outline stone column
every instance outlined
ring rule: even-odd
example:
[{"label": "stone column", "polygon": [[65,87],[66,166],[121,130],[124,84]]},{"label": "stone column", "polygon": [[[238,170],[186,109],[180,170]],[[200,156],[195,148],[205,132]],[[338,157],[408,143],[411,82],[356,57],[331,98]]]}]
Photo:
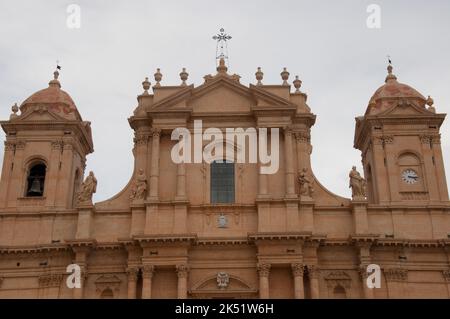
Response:
[{"label": "stone column", "polygon": [[137,290],[136,292],[137,285],[137,281],[138,269],[136,268],[128,268],[126,272],[127,272],[128,285],[127,290],[127,298],[130,299],[136,299]]},{"label": "stone column", "polygon": [[84,246],[82,247],[73,247],[73,248],[75,255],[75,264],[76,264],[80,267],[81,271],[81,275],[80,279],[81,287],[79,288],[73,288],[73,298],[76,299],[81,299],[84,297],[85,285],[88,277],[87,260],[88,255],[90,251],[89,247]]},{"label": "stone column", "polygon": [[284,135],[285,141],[284,139],[285,162],[285,169],[286,197],[295,197],[295,180],[293,162],[293,153],[292,134],[292,130],[289,128],[284,128]]},{"label": "stone column", "polygon": [[10,185],[8,195],[8,203],[7,207],[16,207],[17,203],[17,197],[24,197],[26,190],[23,188],[26,187],[26,183],[21,184],[24,179],[24,173],[27,173],[23,169],[24,164],[23,160],[24,152],[26,144],[24,141],[17,141],[15,145],[15,153],[13,157],[13,162],[12,171],[10,179]]},{"label": "stone column", "polygon": [[379,201],[380,204],[387,203],[390,201],[389,188],[389,184],[387,180],[387,175],[385,163],[385,155],[383,137],[373,137],[372,143],[373,141],[373,166],[371,167],[372,173],[372,178],[374,187],[372,189],[374,193],[374,198]]},{"label": "stone column", "polygon": [[259,274],[259,289],[260,299],[267,299],[270,297],[269,288],[269,277],[271,265],[266,263],[262,263],[257,265],[257,269]]},{"label": "stone column", "polygon": [[394,143],[394,136],[382,136],[383,144],[385,149],[386,163],[387,170],[388,176],[390,193],[391,197],[391,201],[396,202],[400,201],[399,186],[399,174],[396,162],[396,157],[398,152],[397,148]]},{"label": "stone column", "polygon": [[1,207],[6,207],[7,203],[7,198],[8,190],[10,182],[11,174],[13,168],[14,156],[15,147],[15,143],[8,141],[4,143],[4,156],[2,169],[1,173],[0,194],[0,199]]},{"label": "stone column", "polygon": [[294,298],[297,299],[304,299],[304,288],[303,275],[304,273],[303,264],[299,263],[296,263],[291,265],[293,275],[294,279]]},{"label": "stone column", "polygon": [[135,171],[137,171],[142,168],[147,175],[147,167],[148,159],[147,161],[148,151],[149,139],[151,135],[147,128],[142,130],[135,131],[134,144],[135,142],[134,156],[135,154]]},{"label": "stone column", "polygon": [[186,174],[185,163],[180,163],[178,164],[177,165],[177,182],[176,199],[179,200],[185,200],[186,198]]},{"label": "stone column", "polygon": [[446,281],[447,289],[448,297],[450,300],[450,269],[448,270],[446,270],[442,271],[442,274],[444,278],[445,283]]},{"label": "stone column", "polygon": [[61,167],[59,170],[57,186],[55,202],[55,206],[66,207],[72,207],[73,199],[73,182],[74,170],[73,166],[74,156],[74,152],[72,143],[74,143],[73,138],[63,138],[63,142],[61,158]]},{"label": "stone column", "polygon": [[314,299],[318,299],[320,298],[319,285],[319,270],[317,266],[315,265],[307,265],[308,276],[310,283],[311,298]]},{"label": "stone column", "polygon": [[448,194],[448,188],[445,176],[443,158],[441,146],[441,142],[440,135],[433,135],[432,138],[432,148],[436,170],[436,177],[438,185],[438,189],[440,194],[440,201],[446,201],[449,199]]},{"label": "stone column", "polygon": [[58,184],[58,173],[60,169],[61,156],[62,152],[63,142],[58,140],[51,142],[51,150],[49,162],[49,166],[46,173],[45,183],[46,190],[45,188],[46,200],[46,206],[54,206],[57,193]]},{"label": "stone column", "polygon": [[424,135],[420,137],[422,148],[423,160],[423,164],[424,173],[427,178],[422,182],[427,183],[426,188],[428,190],[429,196],[430,201],[438,201],[440,197],[439,194],[438,187],[437,178],[433,178],[436,174],[436,168],[433,162],[432,136]]},{"label": "stone column", "polygon": [[304,132],[296,132],[295,135],[297,154],[297,168],[300,173],[303,168],[311,169],[310,160],[310,156],[312,147],[310,144],[310,132],[306,132],[302,131]]},{"label": "stone column", "polygon": [[176,270],[178,277],[178,284],[177,293],[178,299],[187,299],[187,284],[188,270],[189,272],[188,266],[184,264],[181,264],[176,266]]},{"label": "stone column", "polygon": [[152,146],[151,161],[150,184],[150,198],[154,200],[158,200],[159,196],[159,192],[158,188],[159,184],[159,161],[160,153],[159,155],[160,147],[160,143],[161,129],[152,129]]},{"label": "stone column", "polygon": [[152,297],[152,280],[154,273],[155,269],[153,265],[144,265],[142,268],[143,283],[142,288],[142,299],[151,299]]}]

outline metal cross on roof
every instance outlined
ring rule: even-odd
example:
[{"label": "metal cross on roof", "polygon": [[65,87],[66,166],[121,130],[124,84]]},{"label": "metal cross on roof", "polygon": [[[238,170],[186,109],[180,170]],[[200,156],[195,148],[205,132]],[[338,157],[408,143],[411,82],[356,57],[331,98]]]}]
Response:
[{"label": "metal cross on roof", "polygon": [[227,40],[233,39],[230,35],[226,34],[224,29],[222,27],[219,34],[213,36],[212,38],[217,41],[216,50],[216,59],[220,61],[221,58],[228,59],[227,42]]}]

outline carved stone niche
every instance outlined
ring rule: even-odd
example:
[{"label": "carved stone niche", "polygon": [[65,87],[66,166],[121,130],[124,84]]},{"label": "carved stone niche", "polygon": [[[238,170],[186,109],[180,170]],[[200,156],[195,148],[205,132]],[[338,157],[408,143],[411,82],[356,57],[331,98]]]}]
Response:
[{"label": "carved stone niche", "polygon": [[332,271],[325,276],[325,280],[329,289],[333,289],[338,286],[341,286],[346,289],[350,289],[351,285],[351,277],[344,271]]},{"label": "carved stone niche", "polygon": [[119,292],[122,281],[121,279],[114,275],[102,275],[95,280],[96,291],[97,293],[101,293],[106,290],[109,289],[115,292]]}]

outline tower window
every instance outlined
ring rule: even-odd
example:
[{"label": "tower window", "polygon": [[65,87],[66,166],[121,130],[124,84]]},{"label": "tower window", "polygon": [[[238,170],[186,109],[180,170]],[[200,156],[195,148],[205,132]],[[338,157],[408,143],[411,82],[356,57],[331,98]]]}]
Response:
[{"label": "tower window", "polygon": [[34,165],[30,168],[27,180],[26,197],[39,197],[43,196],[44,190],[45,181],[46,167],[44,163],[39,163]]},{"label": "tower window", "polygon": [[211,203],[234,203],[235,197],[235,176],[234,172],[235,170],[234,163],[226,161],[214,161],[211,165]]}]

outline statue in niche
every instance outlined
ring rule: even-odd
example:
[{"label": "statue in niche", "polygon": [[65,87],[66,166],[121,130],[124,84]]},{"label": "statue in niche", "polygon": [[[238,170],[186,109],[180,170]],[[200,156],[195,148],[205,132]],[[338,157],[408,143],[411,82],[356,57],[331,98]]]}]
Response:
[{"label": "statue in niche", "polygon": [[298,178],[298,182],[300,186],[300,195],[303,196],[310,197],[312,198],[314,192],[313,183],[313,179],[307,168],[303,168],[301,173],[299,174]]},{"label": "statue in niche", "polygon": [[147,192],[147,179],[143,169],[140,169],[137,176],[136,177],[133,185],[131,189],[130,198],[132,200],[141,200],[145,199]]},{"label": "statue in niche", "polygon": [[96,192],[97,184],[97,180],[94,175],[94,174],[91,170],[83,183],[82,182],[81,189],[78,194],[77,201],[78,199],[78,204],[91,204],[92,206],[92,197],[95,192]]},{"label": "statue in niche", "polygon": [[349,182],[349,186],[352,190],[352,198],[362,197],[366,197],[366,182],[365,180],[356,169],[356,166],[353,166],[352,169],[349,174],[350,181]]}]

